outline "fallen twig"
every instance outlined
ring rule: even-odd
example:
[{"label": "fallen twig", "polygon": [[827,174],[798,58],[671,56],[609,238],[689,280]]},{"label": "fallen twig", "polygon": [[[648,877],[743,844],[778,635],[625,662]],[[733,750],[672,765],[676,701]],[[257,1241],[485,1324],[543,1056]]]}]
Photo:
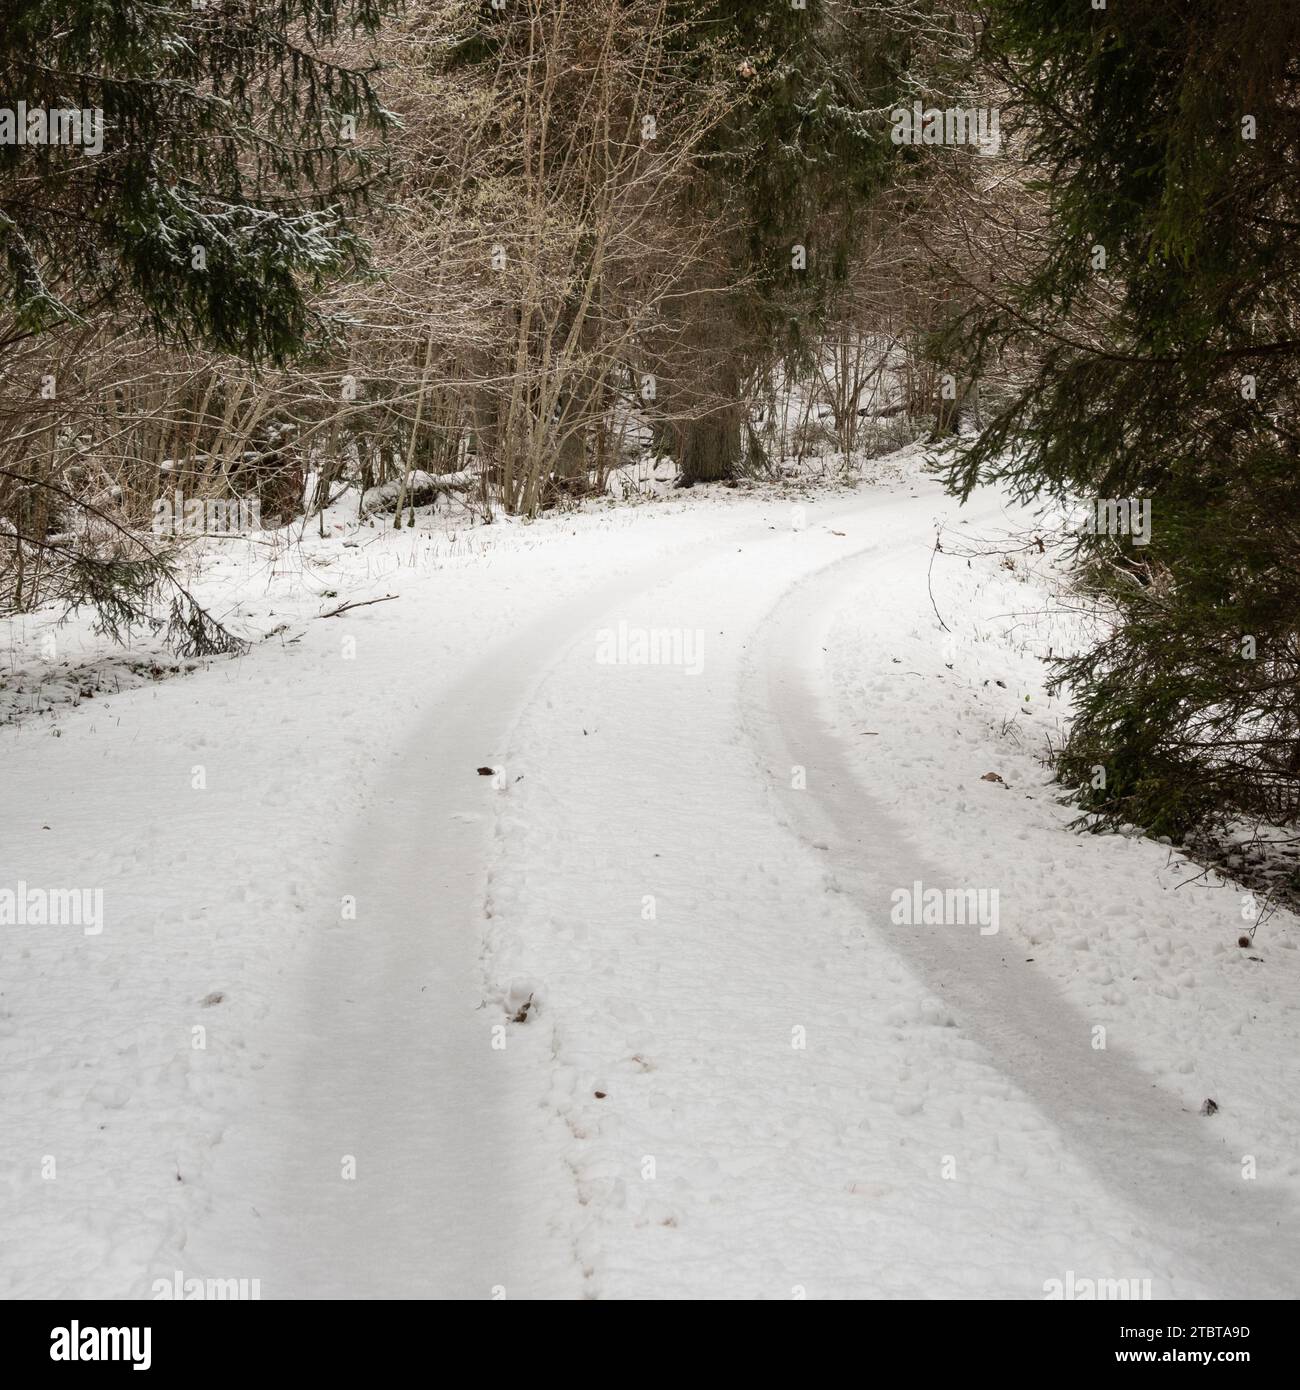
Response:
[{"label": "fallen twig", "polygon": [[941,551],[940,537],[937,533],[934,548],[931,555],[929,567],[927,571],[927,586],[931,602],[941,627],[946,633],[951,631],[940,615],[933,593],[931,577],[935,555]]},{"label": "fallen twig", "polygon": [[334,609],[319,615],[323,618],[334,617],[352,609],[371,605],[395,599],[401,596],[391,594],[382,597],[364,601],[347,602]]}]

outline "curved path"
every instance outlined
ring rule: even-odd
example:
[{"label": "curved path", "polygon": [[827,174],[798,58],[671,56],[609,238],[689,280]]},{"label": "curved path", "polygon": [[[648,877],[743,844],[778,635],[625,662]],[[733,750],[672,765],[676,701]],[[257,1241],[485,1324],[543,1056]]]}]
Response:
[{"label": "curved path", "polygon": [[[1092,1053],[1084,1024],[1044,978],[1011,980],[995,937],[890,931],[885,903],[896,884],[943,880],[855,778],[822,687],[821,654],[831,616],[847,603],[890,601],[892,576],[924,567],[943,500],[877,494],[813,503],[744,504],[642,564],[611,570],[491,646],[425,711],[408,743],[375,767],[369,801],[321,885],[321,903],[356,897],[357,922],[319,934],[300,977],[263,1026],[257,1106],[233,1118],[214,1153],[210,1203],[185,1246],[195,1269],[259,1275],[267,1296],[858,1296],[876,1294],[1037,1296],[1053,1275],[1151,1276],[1162,1293],[1277,1293],[1296,1284],[1281,1211],[1265,1190],[1228,1182],[1217,1156],[1192,1139],[1173,1101],[1121,1052]],[[662,634],[664,663],[635,664],[636,634]]]}]

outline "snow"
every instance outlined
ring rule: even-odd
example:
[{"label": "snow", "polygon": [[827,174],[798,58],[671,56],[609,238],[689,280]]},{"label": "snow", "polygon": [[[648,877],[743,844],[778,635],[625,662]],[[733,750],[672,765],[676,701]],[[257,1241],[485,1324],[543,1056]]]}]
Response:
[{"label": "snow", "polygon": [[[148,640],[121,654],[45,614],[12,625],[16,656],[4,682],[0,883],[103,889],[104,927],[0,926],[0,1295],[150,1297],[159,1280],[258,1279],[262,1297],[1044,1297],[1053,1280],[1148,1279],[1155,1298],[1296,1293],[1294,1202],[1300,1189],[1296,919],[1278,910],[1242,951],[1241,893],[1141,837],[1075,836],[1040,756],[1069,711],[1044,695],[1042,654],[1071,640],[1050,554],[1028,565],[940,555],[926,584],[935,532],[992,535],[1025,521],[988,495],[959,510],[907,452],[873,469],[873,482],[695,490],[683,496],[461,530],[445,510],[416,531],[354,526],[355,498],[331,510],[325,539],[202,547],[195,592],[255,645],[238,660],[168,663]],[[998,927],[892,924],[891,894],[914,884],[998,891]],[[397,597],[326,618],[340,603]]]}]

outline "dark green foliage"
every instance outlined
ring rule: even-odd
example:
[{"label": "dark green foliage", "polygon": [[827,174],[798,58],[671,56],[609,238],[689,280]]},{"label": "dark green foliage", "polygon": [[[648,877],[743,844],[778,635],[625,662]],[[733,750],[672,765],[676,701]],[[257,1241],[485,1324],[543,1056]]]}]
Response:
[{"label": "dark green foliage", "polygon": [[[349,218],[364,201],[374,174],[363,136],[390,123],[371,88],[372,68],[350,68],[326,50],[376,28],[387,0],[77,0],[56,6],[40,0],[8,0],[0,39],[0,349],[62,329],[97,331],[106,320],[144,322],[166,343],[233,352],[253,363],[281,363],[310,345],[315,325],[308,295],[328,277],[363,263],[365,250]],[[116,637],[139,623],[163,628],[183,655],[229,652],[243,645],[210,618],[177,582],[165,555],[127,535],[98,508],[25,461],[21,471],[6,470],[12,507],[2,555],[18,607],[38,596],[23,590],[24,567],[37,556],[42,562],[40,598],[94,608],[100,629]],[[50,497],[69,528],[57,536],[49,530]],[[170,590],[170,618],[154,619],[154,605]],[[55,139],[41,125],[63,112]]]},{"label": "dark green foliage", "polygon": [[[1103,824],[1129,820],[1169,833],[1186,832],[1212,810],[1232,807],[1281,818],[1300,812],[1300,651],[1300,432],[1300,9],[1290,0],[1122,0],[1101,11],[1056,0],[988,0],[985,57],[1015,95],[1002,120],[1018,130],[1049,205],[1047,244],[1020,276],[952,325],[938,353],[976,378],[1019,354],[1033,359],[1030,377],[956,463],[950,482],[965,494],[982,475],[1006,478],[1019,493],[1151,500],[1153,532],[1149,547],[1102,535],[1081,540],[1087,574],[1115,609],[1115,633],[1059,668],[1077,690],[1080,713],[1060,764],[1063,779],[1086,784],[1093,765],[1106,768],[1106,786],[1086,793]],[[1245,117],[1255,119],[1255,139],[1243,138]],[[1105,269],[1094,266],[1094,247],[1105,248]]]},{"label": "dark green foliage", "polygon": [[[899,150],[890,142],[887,109],[910,94],[905,79],[913,49],[908,22],[917,7],[907,3],[869,9],[843,0],[808,0],[804,10],[785,4],[755,4],[745,0],[681,0],[669,7],[679,26],[676,40],[691,67],[726,86],[731,107],[702,152],[693,195],[701,207],[727,207],[739,234],[731,244],[731,280],[740,287],[731,300],[739,326],[770,342],[792,364],[806,362],[805,347],[815,336],[815,319],[848,272],[857,215],[899,172]],[[796,243],[807,248],[807,269],[794,270],[790,252]]]},{"label": "dark green foliage", "polygon": [[[143,540],[93,503],[87,502],[59,484],[21,474],[0,466],[0,479],[42,492],[69,511],[74,530],[54,536],[38,537],[23,534],[5,518],[0,518],[0,559],[7,568],[20,563],[23,554],[39,555],[47,564],[45,601],[59,603],[69,613],[87,607],[94,611],[94,631],[120,643],[138,626],[165,632],[168,644],[182,656],[193,657],[236,654],[246,649],[247,642],[231,633],[205,610],[177,578],[168,554],[156,544]],[[159,601],[171,596],[167,619],[155,616]]]},{"label": "dark green foliage", "polygon": [[[155,632],[164,631],[169,646],[184,658],[239,654],[249,646],[212,617],[176,579],[164,555],[151,552],[125,558],[104,559],[81,551],[68,553],[68,564],[62,575],[62,601],[69,612],[88,606],[94,611],[94,631],[121,643],[131,630],[144,626]],[[170,592],[171,597],[166,620],[156,616],[158,602]]]},{"label": "dark green foliage", "polygon": [[281,361],[301,349],[309,324],[304,289],[360,259],[362,248],[346,213],[364,198],[372,173],[361,139],[346,139],[344,120],[354,123],[357,136],[388,121],[370,87],[370,69],[353,69],[322,57],[320,47],[375,28],[386,5],[382,0],[253,0],[81,0],[54,6],[42,0],[9,0],[0,34],[0,100],[41,110],[102,110],[102,151],[92,154],[74,144],[0,144],[0,304],[12,314],[8,342],[118,306],[139,310],[170,341],[205,344],[255,360]]},{"label": "dark green foliage", "polygon": [[[674,451],[685,483],[731,478],[740,465],[746,408],[734,391],[750,374],[780,364],[793,373],[809,371],[826,313],[847,276],[862,213],[896,178],[907,162],[890,139],[889,108],[911,95],[908,74],[913,55],[913,23],[935,7],[909,0],[866,6],[847,0],[808,0],[805,8],[740,0],[673,0],[674,41],[687,70],[725,91],[729,107],[701,151],[687,195],[689,213],[723,217],[730,231],[711,289],[722,288],[704,321],[683,337],[686,362],[668,360],[664,375],[680,379],[662,398],[676,414]],[[802,248],[803,264],[795,264],[795,246]]]}]

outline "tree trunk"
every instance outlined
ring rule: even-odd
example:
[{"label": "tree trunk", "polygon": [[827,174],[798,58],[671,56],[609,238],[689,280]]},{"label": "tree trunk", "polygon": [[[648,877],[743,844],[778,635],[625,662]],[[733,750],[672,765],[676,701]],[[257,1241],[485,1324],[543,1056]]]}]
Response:
[{"label": "tree trunk", "polygon": [[740,434],[739,423],[730,412],[716,412],[703,418],[683,421],[676,426],[677,443],[676,460],[682,485],[728,480],[734,477],[740,460]]},{"label": "tree trunk", "polygon": [[679,402],[683,409],[683,417],[674,421],[675,452],[681,486],[729,480],[735,477],[740,465],[744,405],[739,399],[738,374],[733,363],[725,360],[716,370],[712,381],[683,393]]}]

